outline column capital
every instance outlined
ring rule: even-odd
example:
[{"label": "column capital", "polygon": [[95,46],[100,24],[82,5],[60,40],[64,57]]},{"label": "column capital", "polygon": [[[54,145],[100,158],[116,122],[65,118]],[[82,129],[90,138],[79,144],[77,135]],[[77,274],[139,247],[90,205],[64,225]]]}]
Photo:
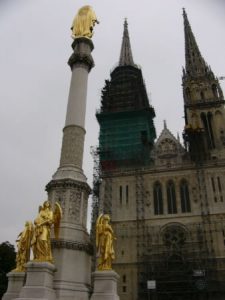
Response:
[{"label": "column capital", "polygon": [[88,38],[82,37],[80,38],[76,38],[72,44],[72,47],[74,51],[72,55],[70,57],[68,61],[68,63],[71,68],[71,70],[73,69],[74,65],[81,65],[85,66],[88,70],[90,73],[90,71],[94,66],[94,61],[91,55],[91,53],[94,48],[94,46],[92,40]]}]

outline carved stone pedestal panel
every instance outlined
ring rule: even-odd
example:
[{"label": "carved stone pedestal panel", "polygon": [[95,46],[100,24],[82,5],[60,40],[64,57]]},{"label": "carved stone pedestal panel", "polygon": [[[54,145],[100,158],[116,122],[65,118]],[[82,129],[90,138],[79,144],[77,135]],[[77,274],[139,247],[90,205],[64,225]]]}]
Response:
[{"label": "carved stone pedestal panel", "polygon": [[117,283],[119,279],[119,275],[114,271],[112,270],[108,270],[110,271],[97,271],[92,274],[94,283],[94,289],[93,293],[91,297],[91,300],[118,300],[120,299],[117,292]]},{"label": "carved stone pedestal panel", "polygon": [[13,271],[7,274],[8,280],[8,286],[7,290],[2,299],[3,300],[10,300],[14,299],[18,297],[21,290],[25,282],[25,272],[13,272]]},{"label": "carved stone pedestal panel", "polygon": [[32,261],[27,264],[27,271],[26,282],[21,291],[19,295],[19,298],[15,298],[18,300],[33,299],[38,299],[55,300],[56,298],[55,292],[53,288],[53,276],[56,269],[54,265],[50,263],[46,262],[36,262]]}]

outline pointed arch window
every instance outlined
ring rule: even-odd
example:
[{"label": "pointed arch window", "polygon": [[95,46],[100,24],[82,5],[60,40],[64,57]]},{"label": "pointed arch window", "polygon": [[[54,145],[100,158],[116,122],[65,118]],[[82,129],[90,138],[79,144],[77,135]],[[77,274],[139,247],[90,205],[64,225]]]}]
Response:
[{"label": "pointed arch window", "polygon": [[202,91],[200,92],[201,100],[204,100],[205,98],[205,96],[204,91]]},{"label": "pointed arch window", "polygon": [[189,87],[187,87],[185,91],[186,93],[187,100],[190,100],[191,96],[191,93]]},{"label": "pointed arch window", "polygon": [[212,126],[212,115],[209,111],[206,115],[206,113],[201,113],[201,118],[206,134],[206,135],[208,146],[211,149],[215,148],[214,140],[214,136]]},{"label": "pointed arch window", "polygon": [[161,182],[156,182],[154,185],[153,191],[154,199],[154,213],[155,215],[159,215],[163,214],[163,200],[162,191],[162,187],[160,183]]},{"label": "pointed arch window", "polygon": [[189,191],[188,184],[186,180],[182,180],[180,184],[180,193],[181,205],[181,209],[182,213],[184,213],[191,212],[191,206],[190,202]]},{"label": "pointed arch window", "polygon": [[213,84],[212,87],[212,89],[214,97],[218,98],[218,92],[216,84]]},{"label": "pointed arch window", "polygon": [[175,190],[175,186],[173,181],[169,181],[167,184],[167,200],[168,210],[168,214],[172,214],[177,213],[176,196]]}]

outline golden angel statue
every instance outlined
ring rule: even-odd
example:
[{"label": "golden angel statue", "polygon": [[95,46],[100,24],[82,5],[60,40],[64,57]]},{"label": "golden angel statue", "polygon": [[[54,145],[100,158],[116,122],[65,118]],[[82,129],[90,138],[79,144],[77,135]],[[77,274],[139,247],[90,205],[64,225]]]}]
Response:
[{"label": "golden angel statue", "polygon": [[109,225],[110,218],[108,214],[103,215],[102,213],[98,218],[97,220],[96,227],[96,243],[98,262],[97,269],[100,270],[111,270],[112,268],[112,262],[115,258],[115,254],[113,246],[113,240],[117,239],[115,238],[113,230],[110,224]]},{"label": "golden angel statue", "polygon": [[33,251],[33,258],[35,261],[48,262],[53,262],[51,247],[50,234],[52,225],[54,225],[55,238],[58,238],[60,221],[62,216],[62,211],[60,205],[56,201],[54,212],[51,208],[51,205],[49,201],[45,201],[42,206],[39,207],[39,213],[37,217],[34,221],[34,226],[35,224],[33,235],[31,242],[31,246]]},{"label": "golden angel statue", "polygon": [[72,38],[84,37],[91,38],[92,38],[93,34],[93,29],[95,25],[95,23],[99,24],[99,21],[98,21],[95,13],[91,6],[86,5],[79,9],[79,10],[76,16],[75,17],[71,28],[72,32]]},{"label": "golden angel statue", "polygon": [[24,229],[18,236],[16,241],[18,250],[16,256],[16,268],[12,271],[19,272],[25,272],[25,265],[30,259],[30,248],[31,240],[34,228],[32,222],[27,221],[25,224],[25,228]]}]

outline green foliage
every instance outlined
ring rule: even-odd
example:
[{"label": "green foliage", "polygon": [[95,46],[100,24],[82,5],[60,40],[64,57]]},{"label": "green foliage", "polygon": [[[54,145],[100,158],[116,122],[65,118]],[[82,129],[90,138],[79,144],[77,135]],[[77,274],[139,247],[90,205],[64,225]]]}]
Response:
[{"label": "green foliage", "polygon": [[7,282],[8,284],[7,273],[10,272],[14,267],[15,269],[16,261],[15,263],[16,255],[16,254],[14,246],[7,241],[0,244],[0,300],[7,289]]}]

